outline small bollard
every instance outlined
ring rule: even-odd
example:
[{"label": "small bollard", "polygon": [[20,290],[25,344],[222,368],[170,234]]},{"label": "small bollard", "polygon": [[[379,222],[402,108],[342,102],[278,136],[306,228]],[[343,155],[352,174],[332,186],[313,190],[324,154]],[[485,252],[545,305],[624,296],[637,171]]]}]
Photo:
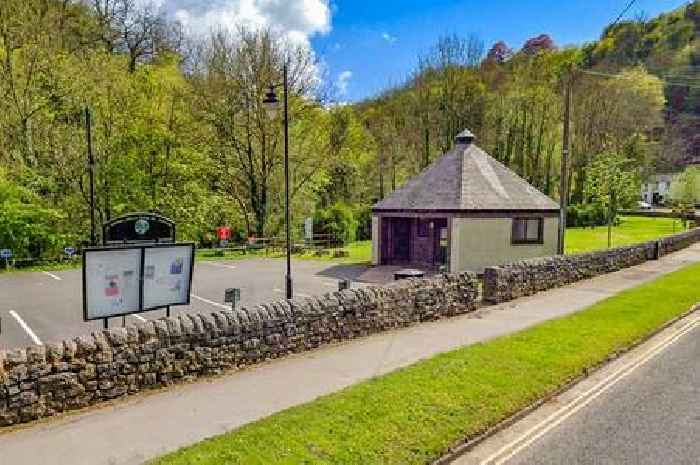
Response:
[{"label": "small bollard", "polygon": [[240,288],[227,288],[225,291],[224,303],[230,303],[232,310],[235,310],[237,306],[240,301]]},{"label": "small bollard", "polygon": [[351,285],[351,281],[348,279],[343,279],[338,282],[338,290],[341,291],[345,290],[350,289]]}]

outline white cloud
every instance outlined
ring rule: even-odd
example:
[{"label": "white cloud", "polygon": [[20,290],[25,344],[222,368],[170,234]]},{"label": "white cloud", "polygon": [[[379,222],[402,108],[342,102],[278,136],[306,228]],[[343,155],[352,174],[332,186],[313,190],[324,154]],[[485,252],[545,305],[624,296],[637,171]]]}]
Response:
[{"label": "white cloud", "polygon": [[393,43],[396,42],[397,38],[395,36],[391,36],[388,32],[383,32],[381,35],[382,39],[389,43]]},{"label": "white cloud", "polygon": [[335,84],[339,95],[344,96],[347,92],[349,82],[353,75],[352,71],[346,70],[338,75],[337,79]]},{"label": "white cloud", "polygon": [[196,34],[204,34],[220,28],[235,30],[240,27],[255,29],[269,27],[284,35],[291,41],[308,45],[308,39],[317,34],[325,34],[331,31],[331,11],[328,0],[159,0],[165,10],[183,24],[187,29]]}]

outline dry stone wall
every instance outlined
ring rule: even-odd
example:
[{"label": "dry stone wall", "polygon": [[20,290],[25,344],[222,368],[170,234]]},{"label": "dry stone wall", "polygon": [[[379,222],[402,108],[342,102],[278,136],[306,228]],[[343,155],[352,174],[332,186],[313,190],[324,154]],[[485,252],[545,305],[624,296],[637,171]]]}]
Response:
[{"label": "dry stone wall", "polygon": [[658,241],[651,241],[636,245],[589,253],[538,258],[519,261],[500,266],[486,268],[484,272],[484,300],[491,303],[500,303],[546,290],[636,265],[655,258],[657,248],[660,256],[685,248],[700,240],[700,229],[695,229],[664,238]]},{"label": "dry stone wall", "polygon": [[461,314],[475,309],[478,299],[478,282],[474,274],[466,272],[428,278],[399,281],[386,286],[346,290],[303,300],[281,301],[255,307],[207,314],[192,314],[149,321],[139,325],[110,329],[58,343],[0,352],[0,425],[5,426],[28,421],[83,407],[150,388],[213,374],[333,343],[430,320]]}]

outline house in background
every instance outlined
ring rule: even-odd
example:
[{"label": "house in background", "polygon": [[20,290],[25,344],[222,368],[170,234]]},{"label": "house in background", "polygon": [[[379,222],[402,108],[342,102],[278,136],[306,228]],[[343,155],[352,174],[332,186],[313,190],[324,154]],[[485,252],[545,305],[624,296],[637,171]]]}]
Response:
[{"label": "house in background", "polygon": [[642,200],[652,205],[663,205],[670,199],[670,187],[677,174],[655,174],[648,177],[648,179],[642,184],[641,193]]},{"label": "house in background", "polygon": [[522,259],[556,254],[558,243],[559,205],[474,144],[474,136],[466,129],[457,136],[454,148],[373,207],[372,228],[372,257],[374,265],[395,265],[454,271],[468,270],[482,272],[485,267]]}]

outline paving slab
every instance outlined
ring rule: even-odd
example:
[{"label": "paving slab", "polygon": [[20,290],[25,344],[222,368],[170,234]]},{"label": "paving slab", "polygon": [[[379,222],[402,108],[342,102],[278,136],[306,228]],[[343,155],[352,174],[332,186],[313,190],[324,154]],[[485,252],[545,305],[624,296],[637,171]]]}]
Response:
[{"label": "paving slab", "polygon": [[108,464],[112,465],[139,464],[148,459],[215,435],[370,378],[408,365],[433,355],[517,331],[547,320],[576,312],[605,298],[700,260],[700,243],[690,248],[635,267],[495,306],[485,307],[474,313],[377,335],[281,359],[222,377],[174,387],[158,392],[133,397],[106,407],[69,415],[0,435],[0,465],[26,463],[88,465]]}]

